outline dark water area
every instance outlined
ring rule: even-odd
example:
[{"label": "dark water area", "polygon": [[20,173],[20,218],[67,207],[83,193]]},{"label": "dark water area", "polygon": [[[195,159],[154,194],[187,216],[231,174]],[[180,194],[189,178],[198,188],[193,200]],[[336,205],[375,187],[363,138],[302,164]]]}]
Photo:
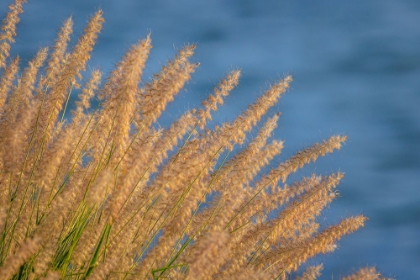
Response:
[{"label": "dark water area", "polygon": [[[328,1],[200,1],[184,0],[172,1],[41,0],[28,2],[18,30],[18,36],[13,52],[26,61],[34,55],[39,47],[51,45],[62,22],[71,14],[75,22],[75,37],[80,35],[88,18],[98,8],[103,9],[106,21],[88,67],[99,68],[107,74],[131,45],[151,32],[153,47],[145,74],[146,80],[187,43],[197,43],[196,56],[192,59],[202,63],[185,89],[168,109],[168,114],[159,121],[164,126],[187,109],[195,107],[230,70],[239,68],[243,70],[240,85],[226,100],[226,104],[214,117],[215,123],[232,120],[274,82],[286,74],[292,74],[294,78],[291,88],[270,113],[282,112],[274,138],[285,140],[285,149],[277,162],[286,159],[300,149],[335,134],[347,134],[349,140],[341,150],[307,167],[306,172],[325,174],[338,171],[345,172],[345,177],[338,188],[341,195],[324,213],[327,225],[351,215],[363,214],[369,217],[366,227],[351,235],[345,237],[338,243],[339,247],[334,253],[316,258],[313,262],[325,264],[322,279],[338,279],[360,267],[375,266],[385,276],[400,279],[420,279],[420,0]],[[4,15],[9,1],[1,0],[0,14]]]}]

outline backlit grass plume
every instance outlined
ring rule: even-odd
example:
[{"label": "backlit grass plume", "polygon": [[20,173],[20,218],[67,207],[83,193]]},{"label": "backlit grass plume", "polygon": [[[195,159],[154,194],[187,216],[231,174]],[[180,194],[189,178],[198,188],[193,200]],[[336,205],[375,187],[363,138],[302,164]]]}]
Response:
[{"label": "backlit grass plume", "polygon": [[[264,124],[262,118],[288,88],[292,78],[287,76],[272,86],[232,122],[209,129],[206,123],[238,83],[241,71],[233,71],[224,78],[200,107],[186,112],[168,127],[161,129],[155,124],[167,106],[190,79],[198,64],[190,62],[195,46],[186,46],[148,82],[140,81],[152,45],[150,35],[132,47],[102,83],[102,73],[95,69],[84,82],[82,75],[104,21],[101,10],[93,15],[72,50],[67,49],[72,31],[72,18],[64,22],[52,49],[42,48],[24,69],[20,69],[19,57],[10,58],[10,49],[15,37],[23,0],[16,0],[3,22],[0,42],[0,279],[86,279],[150,279],[154,278],[189,279],[285,279],[296,272],[310,257],[334,251],[338,239],[363,227],[366,218],[362,216],[349,217],[338,224],[321,229],[317,218],[321,212],[337,195],[335,190],[343,174],[337,173],[326,176],[311,176],[289,185],[285,183],[289,175],[318,158],[340,148],[346,137],[338,135],[304,149],[264,174],[258,175],[283,148],[283,142],[269,139],[280,115],[271,116]],[[322,265],[301,268],[301,279],[314,279],[321,273]],[[70,94],[74,88],[81,92],[69,118],[64,118]],[[255,138],[245,141],[248,133],[255,128],[260,128]],[[244,148],[230,157],[233,147],[241,144]],[[374,270],[367,269],[357,273],[377,275]],[[99,100],[99,106],[90,109],[92,99]]]}]

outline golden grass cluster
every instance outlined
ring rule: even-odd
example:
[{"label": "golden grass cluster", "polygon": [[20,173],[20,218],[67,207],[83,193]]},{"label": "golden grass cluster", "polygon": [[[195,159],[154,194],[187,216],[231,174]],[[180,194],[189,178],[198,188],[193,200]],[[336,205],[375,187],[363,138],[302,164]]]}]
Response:
[{"label": "golden grass cluster", "polygon": [[[146,84],[140,80],[152,45],[149,36],[132,47],[101,85],[101,71],[93,70],[86,82],[82,75],[104,20],[100,11],[93,15],[72,50],[67,49],[72,31],[72,18],[65,21],[51,50],[42,48],[23,70],[19,68],[19,58],[9,58],[10,49],[15,37],[23,0],[16,0],[3,22],[0,42],[0,279],[133,279],[169,278],[174,279],[287,279],[311,257],[335,250],[338,239],[363,227],[366,217],[360,216],[350,217],[322,230],[317,219],[321,212],[337,195],[335,189],[343,175],[338,173],[327,176],[311,176],[289,185],[285,184],[286,178],[306,164],[339,148],[347,137],[338,135],[302,150],[264,175],[257,176],[284,147],[281,141],[269,140],[280,115],[274,115],[263,124],[258,123],[287,89],[292,79],[288,76],[272,86],[232,122],[210,129],[206,126],[213,113],[238,83],[240,71],[232,71],[218,85],[200,108],[188,111],[166,128],[160,129],[155,122],[189,79],[198,65],[189,61],[195,46],[186,46]],[[73,89],[79,89],[80,93],[70,120],[63,118]],[[320,275],[322,265],[304,268],[299,279],[314,279]],[[369,279],[379,279],[379,275],[368,267],[348,279],[370,274]],[[260,128],[257,137],[245,142],[248,133],[255,127]],[[229,154],[236,144],[244,148],[233,156]],[[93,97],[100,101],[98,108],[89,108]],[[283,209],[274,217],[268,215],[277,209]]]}]

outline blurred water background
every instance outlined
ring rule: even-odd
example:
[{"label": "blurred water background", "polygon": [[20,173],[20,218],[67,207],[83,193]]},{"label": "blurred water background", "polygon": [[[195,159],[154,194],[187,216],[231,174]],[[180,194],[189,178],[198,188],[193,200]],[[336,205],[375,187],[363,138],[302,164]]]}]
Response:
[{"label": "blurred water background", "polygon": [[[323,279],[337,279],[367,265],[374,266],[386,276],[401,279],[420,279],[420,2],[416,0],[294,1],[267,0],[205,1],[181,0],[174,1],[104,0],[44,0],[28,2],[18,30],[18,36],[12,55],[19,54],[24,63],[34,56],[39,47],[51,45],[63,21],[72,14],[75,24],[74,40],[81,33],[88,18],[98,8],[103,9],[106,21],[88,66],[108,73],[131,45],[151,32],[153,47],[145,74],[146,80],[187,43],[197,43],[195,60],[201,63],[192,80],[168,109],[168,114],[159,121],[163,127],[186,109],[195,107],[231,69],[242,68],[242,77],[239,86],[226,101],[226,105],[214,117],[215,123],[232,120],[274,82],[286,74],[292,74],[294,78],[291,88],[271,113],[282,112],[275,138],[286,140],[284,152],[275,162],[280,162],[302,148],[335,134],[349,135],[348,143],[339,151],[307,167],[305,172],[327,174],[340,170],[347,174],[338,188],[342,195],[324,213],[328,225],[350,215],[363,214],[369,217],[366,227],[340,241],[338,250],[331,254],[315,258],[314,263],[324,262]],[[0,7],[0,14],[5,15],[9,0],[2,0]]]}]

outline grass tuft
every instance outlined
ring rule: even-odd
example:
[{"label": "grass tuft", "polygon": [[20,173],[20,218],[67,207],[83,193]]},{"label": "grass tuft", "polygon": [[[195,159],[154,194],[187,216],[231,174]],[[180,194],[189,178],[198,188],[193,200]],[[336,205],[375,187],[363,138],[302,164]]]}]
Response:
[{"label": "grass tuft", "polygon": [[[167,128],[157,126],[158,119],[191,77],[199,64],[190,61],[195,45],[187,45],[147,83],[140,81],[152,46],[151,36],[147,36],[132,47],[102,83],[102,72],[94,69],[86,82],[82,77],[104,20],[101,10],[94,14],[73,49],[68,49],[73,23],[71,18],[65,22],[52,49],[42,48],[23,70],[19,70],[19,58],[8,57],[25,0],[15,0],[4,20],[0,37],[0,279],[163,279],[287,279],[295,276],[299,279],[315,279],[321,274],[322,264],[306,267],[305,262],[314,256],[331,252],[342,237],[363,227],[366,220],[364,216],[349,217],[337,224],[327,227],[320,225],[322,210],[337,197],[336,187],[344,174],[314,175],[286,185],[290,175],[319,158],[341,148],[347,136],[338,135],[304,149],[265,173],[270,163],[283,150],[283,142],[270,139],[280,114],[276,114],[263,123],[263,118],[289,88],[292,78],[288,75],[273,85],[233,121],[209,129],[207,123],[239,81],[240,70],[231,71],[215,88],[213,94],[203,101],[201,107],[187,111]],[[365,268],[344,279],[381,279],[374,268]],[[73,89],[81,89],[69,119],[64,118]],[[91,101],[99,99],[99,106],[91,110]],[[249,132],[259,129],[253,139]],[[300,277],[296,271],[303,266]]]}]

